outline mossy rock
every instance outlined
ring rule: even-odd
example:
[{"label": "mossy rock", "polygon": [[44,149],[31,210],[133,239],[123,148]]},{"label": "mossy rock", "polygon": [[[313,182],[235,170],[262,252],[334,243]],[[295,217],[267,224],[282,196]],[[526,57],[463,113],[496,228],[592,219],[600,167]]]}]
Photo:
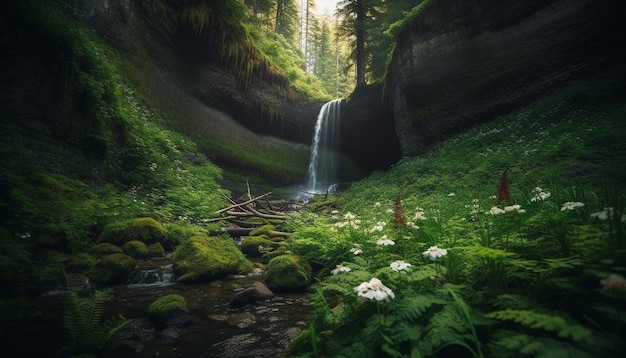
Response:
[{"label": "mossy rock", "polygon": [[303,355],[310,351],[311,347],[311,338],[309,329],[304,329],[293,338],[289,343],[289,344],[282,353],[281,356],[286,357],[291,357],[296,356]]},{"label": "mossy rock", "polygon": [[146,258],[148,255],[148,246],[144,242],[137,240],[132,240],[127,242],[122,245],[122,249],[125,254],[132,257],[136,259],[141,258]]},{"label": "mossy rock", "polygon": [[110,243],[100,243],[95,245],[88,249],[88,253],[89,253],[95,256],[104,256],[119,253],[123,253],[123,249],[118,246],[115,245]]},{"label": "mossy rock", "polygon": [[267,267],[267,275],[266,282],[271,289],[276,292],[283,291],[302,291],[310,284],[312,277],[313,270],[309,263],[304,259],[298,256],[291,254],[287,254],[275,257],[270,260]]},{"label": "mossy rock", "polygon": [[165,250],[161,244],[159,243],[155,243],[147,245],[147,256],[150,257],[161,257],[165,256]]},{"label": "mossy rock", "polygon": [[160,297],[150,304],[147,310],[148,318],[158,327],[173,326],[185,324],[190,321],[190,317],[188,313],[188,309],[184,297],[176,294],[172,294]]},{"label": "mossy rock", "polygon": [[134,269],[136,264],[134,259],[126,254],[116,253],[117,254],[106,255],[99,259],[89,271],[88,274],[92,281],[101,284],[111,284],[122,283],[126,281],[127,277]]},{"label": "mossy rock", "polygon": [[213,280],[222,278],[229,274],[235,274],[249,271],[253,266],[252,264],[238,248],[232,239],[212,236],[201,235],[197,235],[184,242],[175,249],[173,260],[173,267],[178,277],[176,281],[180,283],[184,283],[209,282]]},{"label": "mossy rock", "polygon": [[80,272],[87,271],[94,265],[97,260],[94,256],[90,254],[85,252],[81,252],[71,257],[69,262],[66,267],[67,272]]},{"label": "mossy rock", "polygon": [[109,224],[105,226],[99,238],[99,241],[111,243],[120,246],[129,241],[137,240],[149,244],[157,242],[164,244],[167,239],[167,233],[163,225],[153,218],[145,217],[120,221]]},{"label": "mossy rock", "polygon": [[274,225],[267,224],[259,227],[253,230],[249,233],[249,236],[258,236],[265,235],[268,237],[272,237],[271,231],[276,231],[276,229]]},{"label": "mossy rock", "polygon": [[265,235],[259,236],[248,236],[244,238],[241,244],[241,251],[249,257],[253,257],[257,258],[262,256],[263,254],[259,249],[260,245],[261,246],[266,249],[271,249],[273,250],[280,246],[280,244],[276,242],[271,240]]}]

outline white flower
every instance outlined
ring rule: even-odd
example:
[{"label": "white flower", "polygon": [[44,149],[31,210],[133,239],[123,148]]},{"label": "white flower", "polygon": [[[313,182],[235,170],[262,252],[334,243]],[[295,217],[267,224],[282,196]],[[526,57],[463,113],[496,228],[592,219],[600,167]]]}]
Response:
[{"label": "white flower", "polygon": [[387,300],[396,296],[391,289],[383,285],[383,284],[380,280],[376,278],[372,278],[369,282],[362,282],[359,286],[352,288],[357,294],[358,296],[366,298],[372,300],[374,299],[378,301]]},{"label": "white flower", "polygon": [[345,219],[351,221],[349,220],[353,220],[356,219],[356,215],[350,212],[349,212],[344,215],[344,217]]},{"label": "white flower", "polygon": [[337,214],[340,212],[337,210],[333,210],[332,209],[331,214]]},{"label": "white flower", "polygon": [[376,208],[381,206],[381,203],[379,202],[375,202],[374,205],[375,209]]},{"label": "white flower", "polygon": [[335,269],[331,270],[331,272],[334,276],[335,275],[342,272],[350,272],[351,270],[350,268],[341,264],[337,264]]},{"label": "white flower", "polygon": [[[614,208],[612,207],[605,207],[604,210],[599,212],[593,213],[591,215],[592,218],[596,218],[602,220],[607,220],[612,217],[613,217],[614,213]],[[622,215],[621,220],[621,222],[626,223],[626,215]]]},{"label": "white flower", "polygon": [[391,245],[395,245],[395,242],[389,239],[388,239],[387,235],[384,235],[378,239],[377,242],[378,245],[386,246]]},{"label": "white flower", "polygon": [[491,208],[489,213],[492,215],[497,215],[504,214],[505,212],[505,210],[501,209],[496,206],[495,206]]},{"label": "white flower", "polygon": [[446,249],[441,249],[436,246],[430,246],[429,249],[422,253],[423,255],[424,256],[429,258],[434,261],[448,254]]},{"label": "white flower", "polygon": [[547,199],[551,196],[551,193],[549,192],[544,191],[542,188],[538,187],[536,187],[533,191],[534,195],[535,194],[531,199],[531,201],[543,201]]},{"label": "white flower", "polygon": [[371,230],[371,232],[379,231],[383,231],[384,227],[386,224],[385,222],[379,221]]},{"label": "white flower", "polygon": [[411,266],[411,264],[406,262],[402,260],[398,260],[396,261],[395,261],[390,264],[390,268],[394,271],[399,271],[404,270]]},{"label": "white flower", "polygon": [[452,192],[447,195],[450,197],[456,196],[455,195],[455,193]]},{"label": "white flower", "polygon": [[425,216],[423,211],[417,211],[414,217],[415,220],[427,220],[427,218]]},{"label": "white flower", "polygon": [[520,214],[525,213],[525,210],[521,208],[521,206],[517,204],[515,205],[509,206],[505,206],[503,210],[507,213],[511,212],[515,212]]},{"label": "white flower", "polygon": [[565,202],[561,208],[561,211],[569,210],[573,210],[577,207],[581,207],[584,206],[584,203],[580,202],[575,202],[567,201],[569,202]]},{"label": "white flower", "polygon": [[350,253],[351,251],[354,255],[358,255],[362,253],[363,253],[361,245],[355,243],[353,247],[353,248],[350,249]]},{"label": "white flower", "polygon": [[333,225],[338,228],[342,228],[348,225],[350,223],[346,222],[338,222]]}]

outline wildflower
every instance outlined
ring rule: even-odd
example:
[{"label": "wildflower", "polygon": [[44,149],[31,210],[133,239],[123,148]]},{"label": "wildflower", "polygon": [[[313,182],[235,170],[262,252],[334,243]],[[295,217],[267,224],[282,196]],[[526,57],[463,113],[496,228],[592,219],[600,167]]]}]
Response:
[{"label": "wildflower", "polygon": [[490,210],[489,214],[490,213],[492,215],[497,215],[504,214],[505,212],[505,210],[501,209],[496,206],[493,206]]},{"label": "wildflower", "polygon": [[357,286],[352,289],[357,293],[358,296],[366,298],[372,300],[374,299],[378,301],[387,300],[390,298],[395,298],[395,295],[391,289],[383,285],[383,284],[380,280],[376,278],[372,278],[369,282],[364,282]]},{"label": "wildflower", "polygon": [[385,222],[379,221],[371,230],[371,232],[379,231],[383,231],[384,227],[386,224]]},{"label": "wildflower", "polygon": [[338,222],[333,225],[338,228],[342,228],[348,225],[350,223],[346,222]]},{"label": "wildflower", "polygon": [[430,246],[429,249],[423,252],[423,256],[427,257],[434,261],[448,254],[446,249],[441,249],[436,246]]},{"label": "wildflower", "polygon": [[551,196],[551,193],[549,192],[544,191],[543,189],[539,187],[535,187],[535,188],[533,191],[534,195],[535,194],[531,199],[531,201],[535,202],[536,201],[543,201],[547,199]]},{"label": "wildflower", "polygon": [[[605,207],[604,210],[599,212],[593,213],[591,215],[592,218],[597,218],[601,220],[607,220],[612,217],[613,217],[614,213],[614,208],[612,207]],[[621,222],[626,223],[626,215],[622,215],[621,220]]]},{"label": "wildflower", "polygon": [[415,230],[419,230],[419,226],[415,225],[417,224],[411,223],[407,223],[407,226],[411,229]]},{"label": "wildflower", "polygon": [[569,202],[565,202],[561,208],[561,211],[569,210],[573,210],[577,207],[581,207],[584,206],[584,203],[580,202],[575,202],[567,201]]},{"label": "wildflower", "polygon": [[503,210],[507,213],[511,212],[515,212],[519,214],[525,213],[526,212],[524,209],[520,208],[522,207],[518,204],[510,206],[505,206]]},{"label": "wildflower", "polygon": [[452,192],[450,193],[446,196],[451,197],[455,196],[455,193]]},{"label": "wildflower", "polygon": [[381,203],[379,202],[375,202],[374,205],[375,209],[376,208],[381,206]]},{"label": "wildflower", "polygon": [[509,202],[510,200],[510,195],[508,177],[508,168],[507,168],[503,171],[498,187],[498,189],[496,197],[496,203],[504,204]]},{"label": "wildflower", "polygon": [[398,227],[406,225],[406,218],[403,211],[402,204],[400,197],[400,194],[397,194],[394,205],[394,222]]},{"label": "wildflower", "polygon": [[350,268],[341,264],[337,264],[335,269],[331,270],[331,274],[335,275],[344,272],[350,272],[351,270]]},{"label": "wildflower", "polygon": [[350,212],[349,212],[344,215],[344,217],[345,219],[351,221],[349,220],[353,220],[357,218],[358,217],[354,214]]},{"label": "wildflower", "polygon": [[335,215],[333,214],[337,214],[340,212],[337,210],[333,210],[332,209],[331,214]]},{"label": "wildflower", "polygon": [[626,292],[626,280],[623,276],[616,274],[612,274],[607,278],[600,281],[600,282],[604,288],[604,289],[617,291]]},{"label": "wildflower", "polygon": [[404,270],[411,266],[411,264],[406,262],[402,260],[398,260],[396,261],[395,261],[390,264],[390,268],[394,271],[399,271]]},{"label": "wildflower", "polygon": [[422,211],[417,211],[414,217],[414,220],[427,220],[427,219],[424,214],[426,214]]},{"label": "wildflower", "polygon": [[384,235],[378,239],[377,242],[378,245],[386,246],[391,245],[395,245],[395,242],[389,239],[388,239],[387,235]]},{"label": "wildflower", "polygon": [[362,248],[363,247],[359,244],[355,243],[353,247],[353,248],[350,249],[350,253],[351,251],[354,255],[358,255],[362,253],[363,253]]}]

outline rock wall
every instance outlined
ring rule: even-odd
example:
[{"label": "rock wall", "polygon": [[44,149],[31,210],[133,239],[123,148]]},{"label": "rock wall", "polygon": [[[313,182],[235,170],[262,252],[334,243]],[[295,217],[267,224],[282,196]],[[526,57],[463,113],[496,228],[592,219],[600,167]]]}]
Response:
[{"label": "rock wall", "polygon": [[624,26],[620,25],[623,5],[619,0],[473,0],[434,1],[414,23],[400,35],[387,76],[388,100],[393,112],[396,130],[401,146],[402,154],[408,156],[423,153],[429,146],[454,134],[526,104],[533,100],[574,82],[602,72],[608,73],[623,65],[625,57]]}]

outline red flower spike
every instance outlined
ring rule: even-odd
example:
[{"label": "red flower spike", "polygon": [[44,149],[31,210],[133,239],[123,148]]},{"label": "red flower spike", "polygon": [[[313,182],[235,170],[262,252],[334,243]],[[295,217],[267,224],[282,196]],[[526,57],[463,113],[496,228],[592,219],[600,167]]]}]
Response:
[{"label": "red flower spike", "polygon": [[399,195],[398,193],[395,199],[394,210],[394,222],[397,228],[398,227],[405,226],[407,222],[404,214],[400,197],[400,193]]},{"label": "red flower spike", "polygon": [[501,204],[508,204],[510,200],[509,182],[508,177],[508,168],[506,168],[503,173],[498,186],[498,191],[496,197],[496,205]]}]

